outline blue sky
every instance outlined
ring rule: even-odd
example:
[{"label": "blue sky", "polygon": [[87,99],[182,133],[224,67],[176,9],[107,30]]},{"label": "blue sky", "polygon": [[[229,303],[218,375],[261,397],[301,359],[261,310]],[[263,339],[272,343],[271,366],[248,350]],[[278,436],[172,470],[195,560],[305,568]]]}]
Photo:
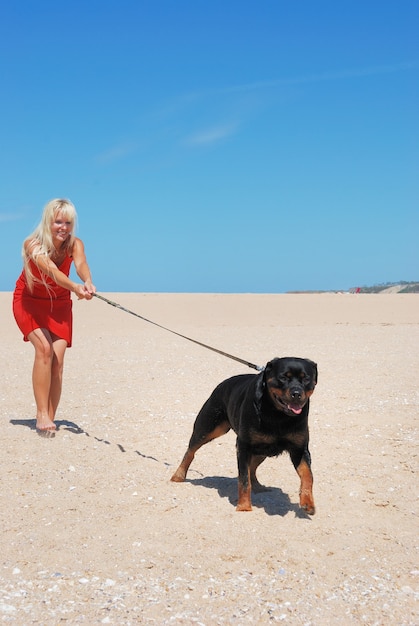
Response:
[{"label": "blue sky", "polygon": [[68,197],[75,203],[79,216],[78,235],[83,239],[98,292],[239,292],[272,293],[292,290],[339,289],[397,280],[419,280],[418,211],[419,4],[416,0],[289,1],[275,0],[91,0],[53,1],[5,0],[0,7],[1,130],[0,169],[0,291],[12,291],[21,267],[20,244],[38,222],[45,202],[54,197]]}]

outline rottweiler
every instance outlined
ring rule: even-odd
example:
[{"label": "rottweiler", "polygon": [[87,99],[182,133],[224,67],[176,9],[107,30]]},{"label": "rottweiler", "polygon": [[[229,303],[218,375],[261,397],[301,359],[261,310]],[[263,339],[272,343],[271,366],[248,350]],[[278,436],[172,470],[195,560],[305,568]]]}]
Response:
[{"label": "rottweiler", "polygon": [[236,375],[221,382],[214,390],[197,415],[187,450],[178,468],[170,479],[175,482],[183,482],[197,450],[205,444],[233,429],[237,436],[238,486],[238,500],[236,511],[252,511],[251,491],[259,492],[269,490],[258,482],[256,475],[257,467],[268,457],[277,456],[286,450],[300,478],[300,507],[311,516],[316,512],[312,492],[313,479],[309,446],[309,430],[308,426],[309,400],[316,386],[318,377],[317,364],[308,359],[293,357],[283,357],[270,360],[259,374]]}]

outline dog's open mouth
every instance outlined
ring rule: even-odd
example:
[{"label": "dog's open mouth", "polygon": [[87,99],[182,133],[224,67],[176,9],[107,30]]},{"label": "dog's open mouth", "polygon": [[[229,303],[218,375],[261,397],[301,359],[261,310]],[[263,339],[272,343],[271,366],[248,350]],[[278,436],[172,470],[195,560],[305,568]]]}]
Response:
[{"label": "dog's open mouth", "polygon": [[289,404],[288,403],[287,408],[295,414],[297,415],[301,414],[303,408],[295,404]]},{"label": "dog's open mouth", "polygon": [[272,393],[273,396],[276,402],[280,407],[280,408],[285,409],[289,412],[290,412],[296,415],[300,415],[304,407],[296,403],[289,403],[283,400],[280,396],[275,393]]}]

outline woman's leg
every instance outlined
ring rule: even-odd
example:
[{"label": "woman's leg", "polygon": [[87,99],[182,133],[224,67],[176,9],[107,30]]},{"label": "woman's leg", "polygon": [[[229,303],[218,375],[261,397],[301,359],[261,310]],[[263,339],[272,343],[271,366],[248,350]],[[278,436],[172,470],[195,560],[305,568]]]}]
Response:
[{"label": "woman's leg", "polygon": [[47,329],[36,329],[29,334],[28,338],[34,347],[35,351],[35,355],[32,376],[33,389],[36,405],[36,426],[39,431],[48,431],[55,430],[56,426],[50,417],[49,408],[50,404],[51,374],[52,364],[54,353],[51,335]]},{"label": "woman's leg", "polygon": [[49,416],[52,422],[54,421],[56,413],[60,400],[62,387],[63,369],[65,352],[67,347],[67,342],[63,339],[52,336],[52,342],[53,354],[51,368],[51,378],[49,398]]}]

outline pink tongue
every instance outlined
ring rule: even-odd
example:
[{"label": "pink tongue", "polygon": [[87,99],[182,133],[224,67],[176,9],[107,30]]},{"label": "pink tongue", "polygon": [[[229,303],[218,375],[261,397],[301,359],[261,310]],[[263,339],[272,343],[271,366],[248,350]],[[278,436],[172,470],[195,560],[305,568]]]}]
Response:
[{"label": "pink tongue", "polygon": [[288,405],[288,407],[293,413],[298,415],[299,414],[302,412],[302,408],[294,405]]}]

